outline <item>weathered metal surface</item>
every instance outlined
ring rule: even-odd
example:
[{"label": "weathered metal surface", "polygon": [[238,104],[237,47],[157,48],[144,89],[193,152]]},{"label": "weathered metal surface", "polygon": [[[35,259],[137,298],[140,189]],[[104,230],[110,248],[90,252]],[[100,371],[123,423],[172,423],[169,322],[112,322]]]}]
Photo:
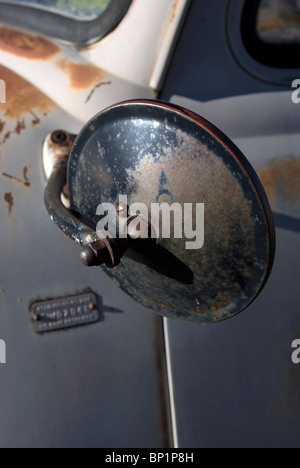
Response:
[{"label": "weathered metal surface", "polygon": [[[78,61],[67,58],[54,57],[62,52],[62,49],[53,42],[44,37],[35,35],[30,33],[4,26],[0,26],[0,49],[13,55],[16,55],[24,59],[47,61],[54,60],[57,67],[67,75],[69,80],[69,84],[72,89],[78,90],[90,88],[94,83],[98,87],[104,84],[108,85],[110,82],[105,82],[106,72],[92,64],[87,63],[81,60],[77,57]],[[88,101],[95,89],[95,85],[88,96]]]},{"label": "weathered metal surface", "polygon": [[69,84],[72,89],[78,90],[90,88],[93,85],[93,89],[87,98],[87,102],[91,98],[91,94],[94,89],[95,91],[95,82],[97,87],[104,84],[107,73],[99,68],[91,64],[85,63],[80,63],[65,59],[57,60],[57,66],[66,73],[69,79]]},{"label": "weathered metal surface", "polygon": [[300,158],[299,154],[294,156],[287,156],[278,160],[278,159],[271,161],[261,168],[258,173],[267,193],[273,209],[275,210],[279,209],[282,205],[287,203],[295,205],[300,199]]},{"label": "weathered metal surface", "polygon": [[[124,447],[161,447],[169,444],[168,411],[163,363],[164,349],[160,333],[155,329],[161,324],[160,319],[154,319],[117,288],[103,272],[85,269],[81,264],[77,246],[67,240],[49,220],[43,204],[45,182],[41,160],[41,146],[45,136],[55,128],[66,128],[76,133],[83,124],[70,115],[56,108],[51,101],[46,117],[38,106],[36,113],[40,120],[39,125],[31,126],[34,117],[21,104],[30,102],[30,96],[41,95],[41,106],[50,101],[36,89],[20,79],[21,88],[20,101],[10,94],[6,105],[1,106],[4,128],[15,128],[19,116],[25,120],[26,130],[11,136],[1,147],[0,171],[24,181],[24,167],[28,168],[26,176],[30,182],[30,188],[13,179],[0,176],[0,244],[2,252],[0,274],[0,334],[7,344],[7,366],[0,366],[0,447],[108,447],[118,445]],[[34,333],[29,310],[31,304],[76,294],[90,287],[104,301],[100,311],[100,322],[82,327],[41,335]],[[11,120],[5,111],[13,112],[13,101],[19,107]],[[20,381],[27,383],[22,386],[22,398],[20,398]],[[57,144],[52,149],[57,151]]]},{"label": "weathered metal surface", "polygon": [[268,195],[273,212],[275,223],[277,227],[299,233],[300,231],[300,158],[297,152],[286,156],[277,158],[273,157],[259,169],[258,173]]},{"label": "weathered metal surface", "polygon": [[28,59],[35,60],[48,60],[60,52],[60,48],[53,42],[43,37],[35,35],[29,33],[4,26],[0,26],[0,50]]},{"label": "weathered metal surface", "polygon": [[[6,141],[12,133],[19,134],[26,129],[23,119],[26,114],[30,114],[31,120],[31,127],[35,127],[39,124],[42,117],[54,110],[55,106],[54,102],[41,92],[37,88],[17,74],[5,67],[0,66],[0,78],[5,81],[6,85],[7,102],[3,108],[3,115],[1,122],[1,134],[5,134],[2,143]],[[12,120],[15,122],[13,128],[9,128],[8,121]]]},{"label": "weathered metal surface", "polygon": [[[273,271],[267,286],[256,302],[243,314],[233,320],[210,327],[199,327],[168,321],[168,334],[175,403],[176,426],[179,447],[217,448],[258,448],[299,447],[300,419],[299,390],[299,367],[291,362],[291,342],[299,337],[299,301],[300,203],[284,200],[281,180],[287,177],[276,172],[277,183],[271,176],[261,178],[273,206],[282,218],[274,217],[277,228],[277,253]],[[245,2],[223,0],[218,2],[218,16],[215,11],[217,2],[197,1],[193,2],[186,26],[166,83],[163,99],[172,99],[172,103],[193,109],[225,131],[245,154],[260,176],[278,161],[278,167],[284,168],[284,161],[299,156],[300,138],[299,105],[292,105],[290,89],[285,92],[265,82],[277,83],[280,75],[286,86],[290,88],[292,79],[290,70],[267,68],[261,74],[261,66],[250,58],[241,45],[241,11]],[[234,37],[229,37],[231,44],[239,50],[239,63],[231,56],[224,27],[228,4],[233,13],[228,20],[228,31],[235,30]],[[297,179],[289,170],[288,185],[297,186]],[[253,79],[253,75],[260,76],[265,81]],[[300,70],[295,70],[296,79]]]},{"label": "weathered metal surface", "polygon": [[[32,185],[31,177],[32,175],[32,166],[29,162],[30,158],[19,146],[21,138],[28,132],[33,132],[43,125],[43,122],[48,114],[53,113],[56,109],[55,104],[46,96],[30,83],[7,68],[0,66],[0,78],[4,80],[6,84],[6,103],[1,105],[0,114],[0,160],[1,164],[0,171],[1,187],[0,198],[4,201],[10,221],[12,220],[15,206],[20,197],[20,191],[24,194],[28,191],[28,196]],[[13,157],[9,156],[10,152],[13,152]],[[19,162],[14,165],[15,159]]]},{"label": "weathered metal surface", "polygon": [[206,207],[205,218],[205,246],[200,250],[185,250],[186,238],[180,239],[162,240],[161,245],[165,250],[156,257],[127,254],[118,268],[107,272],[123,290],[147,307],[165,316],[196,322],[214,322],[229,318],[247,307],[259,293],[268,278],[273,260],[274,250],[274,233],[270,211],[263,190],[252,169],[236,148],[210,124],[194,114],[157,103],[131,102],[110,109],[95,117],[84,129],[75,142],[69,162],[68,185],[72,210],[84,216],[95,224],[99,221],[96,215],[98,205],[103,202],[110,202],[116,206],[121,195],[127,195],[129,205],[136,202],[143,203],[150,209],[151,203],[165,201],[166,190],[161,191],[162,173],[164,177],[164,186],[169,184],[169,203],[204,203]]},{"label": "weathered metal surface", "polygon": [[[7,340],[9,365],[1,369],[0,389],[1,402],[0,446],[51,447],[97,446],[148,447],[168,447],[171,442],[164,362],[164,347],[160,319],[141,311],[141,307],[123,294],[102,272],[88,271],[81,265],[76,246],[66,240],[48,219],[43,206],[44,177],[39,163],[42,140],[54,128],[63,127],[74,133],[95,113],[116,101],[136,97],[153,97],[154,93],[148,88],[149,74],[140,88],[126,76],[99,75],[99,68],[87,66],[92,47],[86,50],[86,62],[81,59],[84,52],[60,45],[56,55],[54,43],[27,33],[2,30],[1,62],[32,82],[33,86],[12,72],[1,67],[0,78],[7,82],[7,105],[3,107],[3,119],[0,123],[1,159],[1,171],[13,177],[1,177],[0,201],[2,266],[0,270],[0,306],[1,338]],[[110,307],[103,307],[100,324],[39,336],[33,332],[29,315],[29,306],[32,302],[74,294],[87,286],[93,288]],[[145,16],[148,20],[148,11],[154,11],[158,19],[150,30],[144,27],[139,36],[147,35],[146,42],[152,52],[151,56],[141,47],[141,53],[129,51],[137,65],[134,78],[148,62],[152,71],[153,58],[157,53],[160,36],[156,31],[165,23],[165,15],[161,14],[161,0],[154,6],[150,0]],[[135,29],[129,24],[121,38],[121,44],[126,44]],[[123,56],[120,61],[108,44],[107,53],[120,63],[127,63]],[[42,21],[35,25],[43,35],[47,21]],[[41,89],[66,111],[59,110],[39,89]],[[20,25],[26,18],[16,12],[16,22]],[[25,382],[20,399],[20,381]],[[67,27],[69,36],[74,36],[74,30]],[[135,24],[142,24],[138,13]],[[102,66],[103,60],[98,59],[96,65]],[[35,20],[28,25],[34,29]],[[91,30],[82,24],[88,34]],[[5,8],[2,4],[2,21]],[[28,177],[30,189],[25,184]],[[120,0],[115,6],[120,9]],[[20,238],[23,246],[20,250]]]}]

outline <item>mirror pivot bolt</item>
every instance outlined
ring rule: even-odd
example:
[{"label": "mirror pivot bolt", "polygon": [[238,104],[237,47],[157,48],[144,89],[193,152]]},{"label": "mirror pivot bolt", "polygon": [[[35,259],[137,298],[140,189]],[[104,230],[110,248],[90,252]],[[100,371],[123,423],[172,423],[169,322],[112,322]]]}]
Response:
[{"label": "mirror pivot bolt", "polygon": [[103,264],[110,263],[111,257],[108,249],[105,243],[99,240],[86,246],[81,253],[81,259],[83,264],[88,267],[99,266]]},{"label": "mirror pivot bolt", "polygon": [[89,267],[92,266],[96,266],[97,264],[97,258],[93,250],[89,248],[89,246],[88,245],[81,253],[81,260],[84,265]]}]

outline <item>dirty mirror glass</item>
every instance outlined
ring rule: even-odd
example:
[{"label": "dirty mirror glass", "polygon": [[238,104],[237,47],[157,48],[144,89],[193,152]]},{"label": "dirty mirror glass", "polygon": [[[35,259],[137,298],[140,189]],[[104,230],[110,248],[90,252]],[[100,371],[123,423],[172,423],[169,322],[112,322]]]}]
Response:
[{"label": "dirty mirror glass", "polygon": [[[196,323],[218,322],[232,317],[249,306],[266,284],[273,264],[275,241],[274,225],[269,205],[262,187],[254,171],[246,159],[229,139],[210,123],[188,110],[153,101],[132,101],[116,105],[100,113],[82,129],[73,146],[68,162],[55,167],[45,193],[45,203],[50,217],[65,234],[84,248],[81,258],[86,267],[104,265],[105,271],[120,288],[141,304],[163,316]],[[67,176],[71,212],[61,205],[61,183],[65,183]],[[85,227],[79,218],[88,221]],[[140,233],[144,226],[145,235]]]},{"label": "dirty mirror glass", "polygon": [[12,0],[10,3],[18,5],[27,5],[31,7],[35,7],[56,13],[75,19],[80,20],[90,21],[95,19],[99,17],[107,8],[111,0]]},{"label": "dirty mirror glass", "polygon": [[258,12],[257,21],[257,32],[259,39],[268,44],[286,45],[293,44],[300,44],[300,0],[261,0]]}]

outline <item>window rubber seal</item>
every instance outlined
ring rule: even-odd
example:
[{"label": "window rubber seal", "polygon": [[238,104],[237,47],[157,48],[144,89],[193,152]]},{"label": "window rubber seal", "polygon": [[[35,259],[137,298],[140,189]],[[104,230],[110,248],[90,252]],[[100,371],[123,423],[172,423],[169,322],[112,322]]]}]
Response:
[{"label": "window rubber seal", "polygon": [[110,33],[119,24],[126,14],[133,0],[111,0],[108,6],[100,16],[92,20],[79,20],[72,18],[36,7],[31,7],[28,5],[13,5],[7,2],[0,3],[0,18],[1,23],[14,27],[29,30],[35,33],[68,43],[79,47],[83,47],[96,42],[100,40]]}]

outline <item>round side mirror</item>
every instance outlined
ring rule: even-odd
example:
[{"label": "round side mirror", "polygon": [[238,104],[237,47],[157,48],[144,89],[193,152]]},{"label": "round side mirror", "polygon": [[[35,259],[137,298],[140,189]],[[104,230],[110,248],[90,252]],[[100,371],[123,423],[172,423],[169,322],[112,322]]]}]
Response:
[{"label": "round side mirror", "polygon": [[[148,101],[132,101],[116,105],[95,116],[83,129],[76,139],[68,159],[64,154],[54,168],[45,193],[46,206],[51,217],[66,234],[83,247],[82,260],[88,266],[106,264],[105,271],[119,287],[143,305],[163,316],[198,323],[216,322],[230,318],[248,307],[259,294],[268,280],[273,264],[275,248],[275,232],[271,210],[262,186],[252,167],[234,144],[210,123],[190,111],[163,103]],[[67,178],[70,211],[61,203],[61,192]]]}]

